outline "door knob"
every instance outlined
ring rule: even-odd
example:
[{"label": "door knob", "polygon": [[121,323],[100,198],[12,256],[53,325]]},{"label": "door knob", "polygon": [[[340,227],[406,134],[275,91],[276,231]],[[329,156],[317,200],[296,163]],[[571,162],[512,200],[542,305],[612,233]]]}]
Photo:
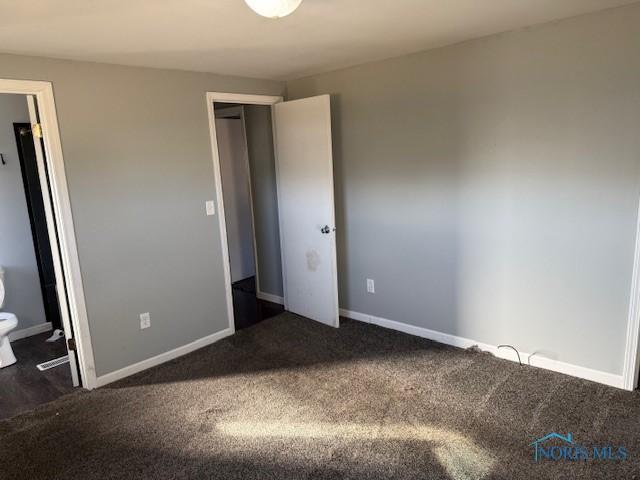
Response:
[{"label": "door knob", "polygon": [[325,225],[325,226],[321,228],[321,233],[325,234],[329,234],[332,230],[335,231],[335,228],[331,229],[328,225]]}]

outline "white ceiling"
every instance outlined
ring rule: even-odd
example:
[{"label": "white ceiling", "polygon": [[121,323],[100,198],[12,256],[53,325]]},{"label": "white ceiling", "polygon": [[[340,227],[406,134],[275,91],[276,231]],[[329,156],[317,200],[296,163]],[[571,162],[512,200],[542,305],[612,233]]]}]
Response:
[{"label": "white ceiling", "polygon": [[277,20],[269,20],[256,15],[240,0],[0,0],[0,51],[4,52],[133,65],[233,74],[260,78],[289,79],[455,43],[469,39],[631,3],[637,0],[304,0],[301,7],[291,16]]}]

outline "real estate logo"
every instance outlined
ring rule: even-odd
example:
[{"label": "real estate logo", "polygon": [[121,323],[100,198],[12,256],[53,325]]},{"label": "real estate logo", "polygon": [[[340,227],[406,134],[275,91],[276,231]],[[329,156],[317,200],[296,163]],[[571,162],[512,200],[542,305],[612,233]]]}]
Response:
[{"label": "real estate logo", "polygon": [[627,450],[624,446],[604,445],[586,446],[577,444],[574,439],[572,433],[567,433],[565,436],[555,432],[551,432],[528,445],[534,448],[534,461],[537,462],[548,460],[553,461],[626,461],[629,455]]}]

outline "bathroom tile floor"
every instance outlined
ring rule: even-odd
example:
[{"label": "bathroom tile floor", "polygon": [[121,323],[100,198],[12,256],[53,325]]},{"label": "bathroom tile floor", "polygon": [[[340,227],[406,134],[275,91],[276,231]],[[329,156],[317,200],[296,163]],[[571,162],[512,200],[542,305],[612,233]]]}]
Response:
[{"label": "bathroom tile floor", "polygon": [[64,364],[42,372],[37,369],[36,365],[62,356],[67,353],[63,339],[53,343],[44,342],[50,336],[50,332],[44,333],[12,342],[12,347],[17,360],[16,364],[0,369],[0,419],[7,418],[32,409],[40,405],[51,401],[73,390],[69,364]]}]

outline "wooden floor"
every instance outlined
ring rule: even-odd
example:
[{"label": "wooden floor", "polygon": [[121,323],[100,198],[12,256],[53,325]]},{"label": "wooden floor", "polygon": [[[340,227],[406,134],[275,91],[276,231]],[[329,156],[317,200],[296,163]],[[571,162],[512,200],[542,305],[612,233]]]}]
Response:
[{"label": "wooden floor", "polygon": [[235,326],[236,331],[248,327],[283,312],[284,308],[281,305],[256,298],[255,276],[236,282],[232,286]]},{"label": "wooden floor", "polygon": [[11,343],[17,362],[16,364],[0,369],[0,419],[7,418],[32,409],[40,405],[51,401],[73,390],[69,364],[64,364],[42,372],[35,368],[37,364],[60,357],[67,354],[64,342],[62,339],[52,343],[45,342],[51,333],[47,332],[42,334],[15,341]]}]

